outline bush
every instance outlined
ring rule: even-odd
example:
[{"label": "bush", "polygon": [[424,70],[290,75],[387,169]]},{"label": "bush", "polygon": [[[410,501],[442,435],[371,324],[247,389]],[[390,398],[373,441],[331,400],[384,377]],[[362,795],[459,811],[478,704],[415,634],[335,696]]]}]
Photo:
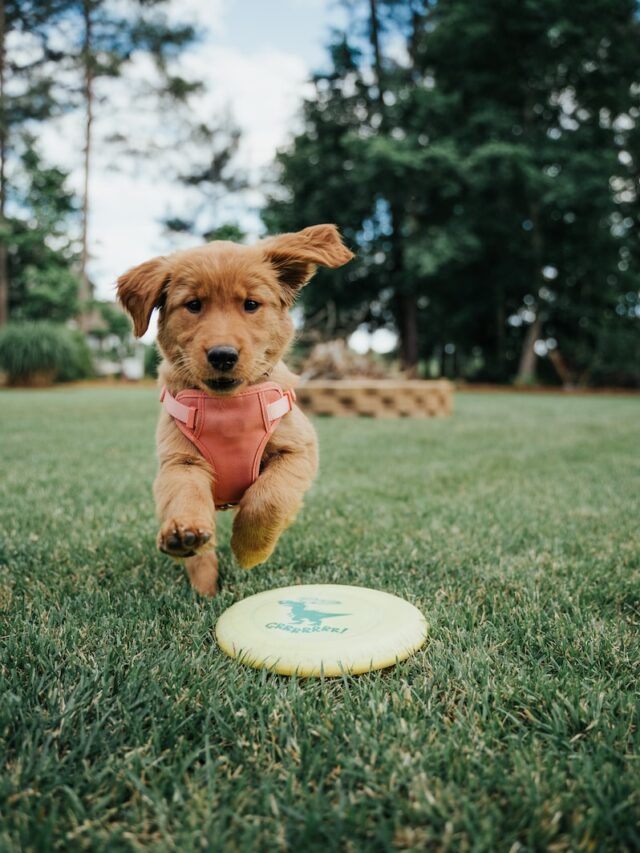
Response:
[{"label": "bush", "polygon": [[589,374],[590,384],[603,386],[640,388],[640,326],[637,317],[616,318],[601,324],[591,360]]},{"label": "bush", "polygon": [[155,343],[153,343],[146,347],[144,353],[144,373],[145,377],[157,378],[159,364],[162,358]]},{"label": "bush", "polygon": [[46,321],[30,321],[10,324],[0,330],[0,368],[7,373],[9,383],[15,385],[46,385],[56,381],[68,381],[83,378],[92,375],[93,369],[91,353],[82,335],[63,326]]},{"label": "bush", "polygon": [[73,352],[69,360],[65,362],[56,374],[56,381],[62,382],[75,381],[92,377],[95,373],[92,352],[83,333],[79,331],[70,330],[65,328],[64,331],[67,335],[72,345]]}]

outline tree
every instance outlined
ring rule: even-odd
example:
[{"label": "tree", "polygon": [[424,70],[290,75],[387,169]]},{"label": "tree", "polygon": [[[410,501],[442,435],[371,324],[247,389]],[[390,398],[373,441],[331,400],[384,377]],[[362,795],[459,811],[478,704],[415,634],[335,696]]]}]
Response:
[{"label": "tree", "polygon": [[[425,126],[412,117],[414,92],[424,77],[418,45],[420,34],[426,27],[430,13],[428,5],[418,0],[401,4],[372,0],[351,4],[356,18],[349,35],[343,34],[331,47],[332,70],[315,76],[316,93],[304,106],[305,131],[278,158],[281,182],[291,193],[280,198],[274,193],[264,214],[268,228],[291,227],[294,222],[339,217],[339,223],[358,251],[359,266],[348,269],[336,282],[333,316],[338,318],[331,331],[351,331],[354,325],[363,323],[371,327],[393,325],[399,334],[401,359],[406,370],[415,372],[420,354],[420,316],[427,301],[427,282],[443,268],[459,262],[475,248],[474,236],[454,213],[465,189],[464,164],[448,139],[426,146]],[[404,49],[400,59],[385,55],[385,36],[402,40]],[[305,294],[305,304],[313,316],[314,295]],[[443,107],[434,95],[429,108],[435,112]]]},{"label": "tree", "polygon": [[374,108],[369,89],[360,72],[361,52],[344,37],[331,46],[331,72],[316,74],[313,79],[314,95],[303,103],[303,131],[296,136],[291,146],[279,154],[271,192],[263,217],[269,231],[294,231],[316,222],[336,222],[348,244],[358,250],[358,265],[348,265],[327,275],[322,269],[317,272],[316,285],[303,291],[302,304],[308,326],[318,329],[323,336],[348,333],[362,323],[387,323],[391,317],[386,295],[388,280],[386,265],[378,262],[384,254],[388,217],[383,199],[378,205],[358,147],[373,133],[371,118]]},{"label": "tree", "polygon": [[214,126],[204,123],[197,123],[191,127],[180,148],[180,163],[176,171],[176,178],[183,186],[192,190],[193,200],[187,217],[174,212],[163,221],[170,232],[198,235],[206,240],[228,240],[241,241],[245,235],[237,223],[228,221],[229,216],[233,216],[233,210],[228,208],[227,202],[232,198],[236,204],[249,187],[248,178],[235,164],[241,139],[240,130],[229,116]]},{"label": "tree", "polygon": [[[638,240],[630,229],[624,236],[613,226],[620,200],[611,191],[611,181],[619,170],[618,153],[625,149],[627,135],[619,121],[639,104],[633,86],[640,57],[636,4],[627,0],[596,0],[570,8],[555,0],[515,7],[509,2],[446,0],[435,5],[432,32],[424,34],[424,50],[439,91],[449,101],[448,133],[469,165],[470,192],[465,214],[482,249],[472,268],[476,279],[492,296],[495,331],[483,345],[493,375],[508,377],[515,371],[521,381],[530,381],[535,374],[536,351],[545,351],[547,339],[553,348],[577,354],[594,343],[585,341],[586,328],[597,329],[618,297],[608,280],[616,269],[621,244]],[[587,366],[574,364],[576,375]],[[426,93],[417,93],[418,99],[428,100]]]},{"label": "tree", "polygon": [[[170,23],[165,10],[172,0],[131,0],[127,6],[117,6],[105,0],[78,0],[67,4],[65,19],[73,34],[69,52],[72,64],[79,55],[79,68],[82,78],[79,103],[84,113],[83,178],[81,228],[81,250],[79,267],[81,284],[79,299],[80,304],[88,305],[92,295],[87,270],[89,251],[88,227],[90,207],[90,179],[94,141],[94,120],[99,101],[96,94],[96,86],[100,80],[121,77],[135,57],[145,52],[153,61],[157,72],[155,95],[182,101],[202,87],[198,81],[189,81],[171,71],[171,62],[196,38],[195,30],[191,25]],[[123,142],[123,136],[119,132],[118,141]],[[147,82],[146,96],[150,95]]]},{"label": "tree", "polygon": [[[61,58],[60,53],[52,48],[50,36],[66,11],[68,3],[63,0],[0,0],[0,327],[7,322],[9,315],[10,286],[8,249],[11,229],[8,219],[12,192],[11,166],[19,166],[22,133],[28,128],[47,119],[60,108],[54,85],[56,77],[55,69]],[[22,50],[26,42],[30,46],[28,51]],[[10,36],[13,47],[9,49]]]},{"label": "tree", "polygon": [[[351,27],[332,44],[330,70],[315,77],[315,93],[303,107],[304,129],[278,157],[278,176],[285,192],[273,192],[263,218],[271,230],[336,218],[357,248],[359,264],[346,269],[329,298],[344,332],[361,323],[396,326],[405,367],[450,353],[446,368],[494,379],[533,379],[539,353],[552,353],[551,364],[564,364],[577,382],[589,377],[601,330],[619,321],[633,324],[637,303],[629,270],[638,253],[637,164],[640,46],[637,4],[628,0],[591,0],[575,8],[554,0],[523,4],[510,0],[440,0],[436,3],[353,0]],[[304,295],[307,318],[313,318],[327,292],[309,291]]]},{"label": "tree", "polygon": [[[80,250],[77,260],[79,281],[76,303],[81,316],[90,303],[92,288],[87,275],[90,184],[96,112],[104,101],[105,93],[98,91],[99,84],[121,77],[134,60],[144,53],[153,60],[155,76],[147,73],[141,85],[147,102],[152,98],[173,104],[182,103],[201,88],[200,82],[187,80],[174,72],[174,61],[196,36],[193,26],[169,22],[166,12],[171,0],[131,0],[123,5],[102,0],[0,0],[0,238],[0,325],[8,319],[9,293],[23,286],[20,282],[13,286],[9,280],[8,248],[10,237],[7,206],[12,204],[12,182],[23,166],[21,136],[24,131],[33,131],[36,123],[80,108],[84,113],[84,142],[82,154],[83,186],[79,218]],[[47,279],[49,289],[61,278],[44,267],[37,272],[42,280]],[[121,131],[111,135],[108,143],[122,151],[127,141]],[[6,51],[7,36],[12,36],[13,52]],[[21,230],[19,240],[27,239]],[[18,253],[26,247],[21,242]]]},{"label": "tree", "polygon": [[77,245],[68,235],[74,230],[72,224],[77,217],[77,201],[66,188],[67,175],[61,169],[44,165],[32,138],[27,136],[24,141],[25,147],[20,159],[21,171],[12,193],[14,215],[4,220],[10,237],[7,261],[9,288],[8,315],[11,320],[51,320],[61,322],[68,320],[76,314],[78,306]]}]

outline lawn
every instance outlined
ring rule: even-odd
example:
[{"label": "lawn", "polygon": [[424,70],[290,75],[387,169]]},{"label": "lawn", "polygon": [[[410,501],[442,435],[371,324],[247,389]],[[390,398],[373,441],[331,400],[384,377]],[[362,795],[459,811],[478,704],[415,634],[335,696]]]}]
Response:
[{"label": "lawn", "polygon": [[[154,474],[153,435],[158,403],[154,390],[72,388],[47,392],[0,392],[0,677],[0,849],[5,850],[461,850],[639,850],[640,842],[639,662],[640,658],[640,402],[639,398],[459,394],[453,418],[427,421],[319,420],[322,471],[300,518],[267,564],[247,573],[234,566],[228,545],[229,513],[221,518],[222,593],[213,601],[194,596],[180,569],[154,549],[155,527],[150,487]],[[215,620],[234,601],[272,587],[312,581],[369,585],[403,596],[423,610],[431,626],[429,643],[416,656],[391,670],[353,678],[297,680],[251,670],[220,654],[214,639]]]}]

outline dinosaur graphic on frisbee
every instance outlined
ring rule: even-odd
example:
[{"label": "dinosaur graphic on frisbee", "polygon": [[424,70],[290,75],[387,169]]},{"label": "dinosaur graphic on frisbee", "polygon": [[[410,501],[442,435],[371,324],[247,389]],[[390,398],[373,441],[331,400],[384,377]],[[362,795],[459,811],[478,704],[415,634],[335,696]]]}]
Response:
[{"label": "dinosaur graphic on frisbee", "polygon": [[[279,600],[279,603],[290,608],[291,612],[291,619],[294,624],[302,623],[306,621],[314,625],[321,624],[322,620],[339,616],[345,616],[351,614],[339,613],[329,613],[321,612],[312,609],[307,606],[307,600],[311,603],[323,603],[315,599]],[[325,604],[332,604],[333,602],[329,601]]]},{"label": "dinosaur graphic on frisbee", "polygon": [[427,634],[427,624],[421,612],[412,604],[387,592],[346,585],[301,585],[271,590],[251,596],[233,605],[219,618],[215,631],[218,643],[223,652],[249,666],[268,669],[281,674],[305,676],[357,674],[387,667],[406,659],[424,644]]}]

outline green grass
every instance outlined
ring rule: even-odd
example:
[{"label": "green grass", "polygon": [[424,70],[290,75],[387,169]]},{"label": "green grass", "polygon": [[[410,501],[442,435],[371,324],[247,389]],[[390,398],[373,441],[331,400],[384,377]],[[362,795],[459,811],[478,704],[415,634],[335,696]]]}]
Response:
[{"label": "green grass", "polygon": [[[196,597],[176,566],[157,552],[150,486],[154,475],[153,434],[158,405],[156,391],[74,389],[0,394],[0,677],[0,849],[5,850],[475,850],[636,850],[640,848],[639,624],[640,400],[629,398],[516,395],[459,395],[452,419],[424,421],[320,420],[321,474],[296,525],[286,534],[269,563],[247,574],[233,565],[228,545],[229,514],[221,519],[223,591],[213,602]],[[428,646],[407,662],[385,672],[334,680],[294,680],[248,669],[220,654],[214,639],[215,620],[233,601],[272,587],[304,582],[341,582],[377,587],[405,597],[423,610],[431,626]]]}]

